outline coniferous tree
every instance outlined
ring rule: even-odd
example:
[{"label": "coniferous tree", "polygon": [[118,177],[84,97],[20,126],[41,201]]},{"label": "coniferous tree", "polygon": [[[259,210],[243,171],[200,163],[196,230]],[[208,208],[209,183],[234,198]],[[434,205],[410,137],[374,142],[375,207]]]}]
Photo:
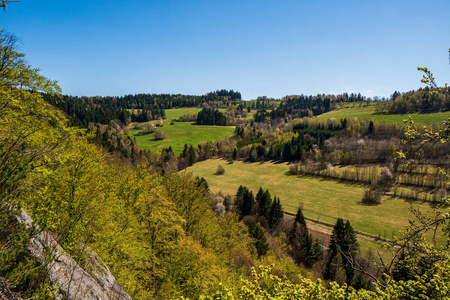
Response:
[{"label": "coniferous tree", "polygon": [[264,192],[261,186],[257,193],[255,198],[256,202],[257,203],[259,204],[260,203],[263,196]]},{"label": "coniferous tree", "polygon": [[236,208],[242,219],[244,216],[251,215],[252,211],[255,201],[253,194],[248,188],[241,185],[239,188],[237,193],[235,202]]},{"label": "coniferous tree", "polygon": [[356,258],[356,252],[358,249],[356,234],[353,229],[349,221],[345,222],[345,224],[343,218],[339,218],[335,226],[334,226],[331,240],[329,248],[329,255],[324,276],[326,279],[330,279],[334,280],[337,273],[333,271],[333,261],[336,256],[340,256],[342,261],[342,267],[345,271],[346,277],[346,281],[349,285],[352,281],[354,276],[354,270],[352,267],[353,260],[357,259]]},{"label": "coniferous tree", "polygon": [[271,196],[268,190],[264,191],[263,190],[261,186],[256,196],[256,203],[258,203],[258,215],[264,217],[268,221],[269,217],[271,206]]},{"label": "coniferous tree", "polygon": [[284,215],[281,203],[280,202],[279,197],[277,200],[277,197],[274,197],[274,201],[272,203],[271,208],[269,214],[269,220],[268,220],[270,228],[275,228],[280,222],[283,219]]},{"label": "coniferous tree", "polygon": [[302,212],[302,210],[303,209],[299,208],[296,214],[296,216],[294,220],[294,224],[297,223],[306,227],[306,222]]},{"label": "coniferous tree", "polygon": [[257,251],[258,257],[260,257],[266,254],[269,249],[269,245],[268,245],[264,230],[260,225],[261,224],[256,224],[251,232],[252,235],[255,239],[256,240],[254,244]]},{"label": "coniferous tree", "polygon": [[286,143],[284,146],[282,156],[283,154],[283,160],[288,161],[292,160],[291,159],[291,145],[290,143]]},{"label": "coniferous tree", "polygon": [[302,213],[301,208],[299,208],[296,215],[293,226],[289,234],[289,239],[292,249],[291,253],[296,262],[304,264],[307,267],[312,267],[314,263],[323,258],[323,251],[321,246],[318,241],[314,241],[312,235],[308,231],[304,217]]},{"label": "coniferous tree", "polygon": [[194,149],[192,145],[189,147],[188,154],[188,158],[189,164],[191,167],[194,163],[195,165],[196,159],[196,154]]}]

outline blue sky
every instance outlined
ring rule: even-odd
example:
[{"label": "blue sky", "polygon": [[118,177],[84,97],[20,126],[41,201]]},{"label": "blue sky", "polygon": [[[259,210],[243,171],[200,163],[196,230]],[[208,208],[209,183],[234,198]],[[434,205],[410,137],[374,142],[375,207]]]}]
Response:
[{"label": "blue sky", "polygon": [[245,100],[264,95],[277,98],[294,94],[305,94],[359,92],[367,96],[388,96],[396,90],[403,92],[423,86],[417,66],[426,66],[433,71],[439,84],[450,83],[450,67],[448,63],[448,49],[450,45],[450,1],[382,0],[300,1],[281,0],[275,1],[216,1],[212,0],[118,1],[81,0],[75,1],[54,1],[22,0],[18,3],[10,3],[7,12],[0,12],[0,27],[15,34],[22,39],[21,49],[30,64],[41,69],[43,75],[58,81],[65,94],[78,95],[119,95],[139,93],[176,93],[200,95],[216,89],[233,89],[241,92]]}]

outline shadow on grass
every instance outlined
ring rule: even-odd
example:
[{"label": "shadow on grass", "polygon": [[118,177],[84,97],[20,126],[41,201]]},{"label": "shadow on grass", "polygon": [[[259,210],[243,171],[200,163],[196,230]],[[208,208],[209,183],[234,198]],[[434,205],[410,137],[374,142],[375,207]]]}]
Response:
[{"label": "shadow on grass", "polygon": [[253,164],[251,163],[257,164],[255,163],[262,164],[268,163],[272,164],[277,165],[283,164],[288,162],[281,160],[267,160],[257,161],[253,161],[248,158],[244,160],[241,161],[244,163]]},{"label": "shadow on grass", "polygon": [[343,184],[352,187],[368,187],[371,185],[370,184],[358,182],[353,182],[345,180],[329,178],[320,176],[316,176],[305,174],[292,174],[288,171],[283,174],[286,176],[295,176],[299,178],[314,178],[320,181],[325,182],[335,182]]}]

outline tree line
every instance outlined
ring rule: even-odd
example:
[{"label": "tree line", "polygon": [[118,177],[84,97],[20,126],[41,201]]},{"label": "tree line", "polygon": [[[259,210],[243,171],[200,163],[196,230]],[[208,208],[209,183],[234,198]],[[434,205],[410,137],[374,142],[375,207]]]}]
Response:
[{"label": "tree line", "polygon": [[351,93],[350,96],[347,92],[346,94],[332,95],[319,94],[315,96],[311,95],[307,96],[305,95],[291,96],[287,96],[283,98],[278,107],[271,111],[270,115],[271,119],[283,118],[289,116],[294,117],[292,118],[319,115],[337,108],[337,103],[363,101],[367,99],[360,94]]},{"label": "tree line", "polygon": [[223,113],[216,109],[208,108],[203,108],[197,115],[196,125],[218,125],[223,126],[227,125],[227,119],[225,115]]},{"label": "tree line", "polygon": [[379,102],[376,107],[376,112],[379,113],[397,114],[416,113],[418,112],[423,113],[429,113],[433,112],[446,111],[450,110],[450,88],[447,87],[443,88],[431,88],[427,87],[425,88],[420,88],[419,90],[406,92],[407,93],[394,92],[390,101]]},{"label": "tree line", "polygon": [[165,118],[165,109],[184,107],[198,107],[202,105],[213,106],[217,105],[226,107],[225,102],[229,105],[229,101],[233,101],[240,100],[240,92],[221,90],[220,91],[212,92],[202,96],[196,96],[176,94],[143,94],[127,95],[116,97],[106,96],[84,97],[43,93],[44,100],[65,112],[71,120],[72,125],[86,128],[91,123],[109,124],[112,120],[120,120],[123,124],[127,125],[131,122],[147,122],[151,120],[156,120],[160,118]]}]

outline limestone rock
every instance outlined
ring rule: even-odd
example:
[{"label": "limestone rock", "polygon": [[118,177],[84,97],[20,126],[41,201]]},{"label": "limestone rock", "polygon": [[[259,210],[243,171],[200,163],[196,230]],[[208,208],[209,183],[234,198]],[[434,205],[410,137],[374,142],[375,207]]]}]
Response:
[{"label": "limestone rock", "polygon": [[[107,267],[96,253],[88,248],[86,249],[90,255],[90,269],[89,273],[83,269],[70,257],[65,252],[59,244],[46,232],[37,233],[30,241],[29,250],[31,254],[43,263],[48,263],[48,276],[51,283],[58,288],[55,294],[57,299],[71,299],[104,300],[110,299],[121,300],[131,300],[131,298],[121,287],[117,282]],[[32,226],[32,219],[23,209],[17,218],[19,222],[23,223],[27,226]],[[50,256],[48,255],[48,251],[52,251]]]}]

